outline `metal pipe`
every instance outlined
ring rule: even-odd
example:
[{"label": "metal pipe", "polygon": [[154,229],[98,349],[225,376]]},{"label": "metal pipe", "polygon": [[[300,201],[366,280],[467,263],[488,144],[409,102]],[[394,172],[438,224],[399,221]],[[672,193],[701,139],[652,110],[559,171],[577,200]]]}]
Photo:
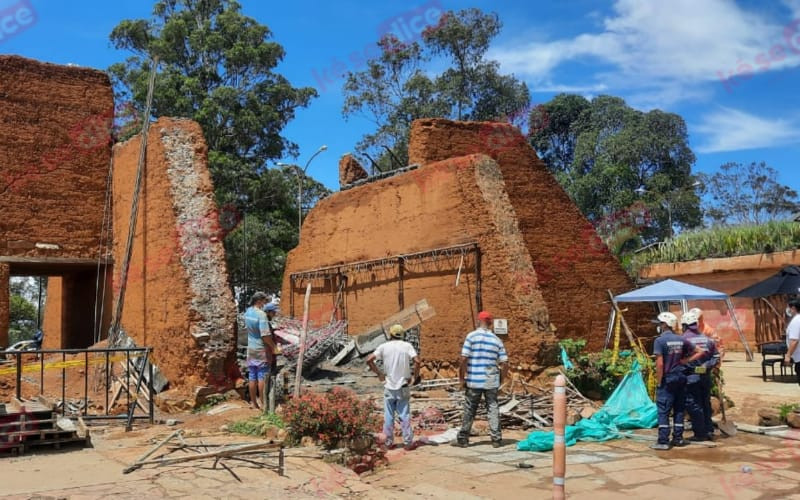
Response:
[{"label": "metal pipe", "polygon": [[16,396],[19,401],[21,398],[21,381],[22,365],[21,361],[22,361],[21,357],[22,355],[21,351],[13,352],[16,356]]},{"label": "metal pipe", "polygon": [[65,416],[66,411],[66,407],[65,388],[66,382],[65,367],[66,353],[62,353],[62,367],[61,372],[62,372],[61,376],[62,384],[62,396],[61,400],[62,410],[62,416]]},{"label": "metal pipe", "polygon": [[[122,415],[88,415],[80,417],[85,420],[107,420],[105,419],[113,420],[117,420],[128,419],[127,413]],[[133,420],[148,419],[151,417],[147,415],[134,415],[132,418]]]},{"label": "metal pipe", "polygon": [[145,348],[133,347],[131,348],[104,348],[82,349],[75,348],[67,349],[45,349],[24,351],[25,354],[59,354],[63,353],[70,354],[80,354],[86,352],[92,353],[113,352],[133,352],[146,353],[150,348]]},{"label": "metal pipe", "polygon": [[43,387],[44,389],[44,356],[42,355],[38,355],[40,360],[40,395],[44,395]]},{"label": "metal pipe", "polygon": [[128,351],[126,351],[126,363],[125,367],[126,373],[126,388],[125,386],[126,391],[127,409],[127,413],[130,414],[130,356]]},{"label": "metal pipe", "polygon": [[556,377],[555,383],[553,401],[553,428],[554,432],[553,441],[553,500],[563,500],[565,496],[566,451],[565,432],[567,407],[566,394],[566,380],[562,373]]},{"label": "metal pipe", "polygon": [[481,252],[476,243],[475,247],[475,263],[476,285],[475,297],[476,303],[476,307],[479,312],[483,310],[482,297],[481,286],[482,288],[481,271]]},{"label": "metal pipe", "polygon": [[[137,374],[137,378],[135,391],[135,397],[134,404],[132,408],[129,405],[128,412],[128,419],[126,427],[126,431],[130,431],[133,427],[131,426],[133,413],[134,413],[138,404],[138,400],[140,388],[141,388],[142,380],[144,377],[148,362],[149,354],[149,349],[145,354],[142,366],[139,370]],[[128,366],[128,373],[130,377],[130,363]],[[130,392],[128,387],[128,393],[130,398]]]},{"label": "metal pipe", "polygon": [[289,274],[291,279],[306,279],[313,278],[315,273],[323,273],[329,271],[334,275],[334,271],[341,272],[342,269],[346,269],[358,266],[362,266],[387,262],[388,263],[398,259],[414,259],[427,257],[439,252],[463,250],[479,252],[479,247],[477,242],[468,243],[447,247],[437,248],[420,252],[405,254],[401,254],[379,259],[366,260],[332,266],[328,266]]},{"label": "metal pipe", "polygon": [[398,300],[399,310],[403,310],[405,308],[404,293],[404,258],[400,257],[398,260]]},{"label": "metal pipe", "polygon": [[154,391],[154,369],[152,363],[148,363],[149,371],[149,380],[148,384],[149,396],[149,420],[150,424],[154,424],[154,400],[155,396]]},{"label": "metal pipe", "polygon": [[87,350],[85,353],[85,358],[84,381],[85,396],[84,413],[84,417],[88,412],[88,389],[89,367],[89,354]]},{"label": "metal pipe", "polygon": [[107,351],[105,354],[105,405],[104,407],[106,414],[108,413],[110,384],[109,373],[109,354]]}]

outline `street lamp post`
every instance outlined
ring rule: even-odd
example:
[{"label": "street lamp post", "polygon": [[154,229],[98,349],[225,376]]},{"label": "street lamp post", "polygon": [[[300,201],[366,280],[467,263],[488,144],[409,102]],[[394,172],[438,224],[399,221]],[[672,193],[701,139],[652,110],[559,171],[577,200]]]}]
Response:
[{"label": "street lamp post", "polygon": [[300,230],[302,223],[302,188],[303,184],[302,181],[306,174],[312,160],[319,154],[327,149],[327,145],[323,145],[309,158],[302,170],[297,164],[277,163],[278,166],[286,168],[294,168],[296,173],[298,182],[297,204],[298,202],[298,238],[299,236]]}]

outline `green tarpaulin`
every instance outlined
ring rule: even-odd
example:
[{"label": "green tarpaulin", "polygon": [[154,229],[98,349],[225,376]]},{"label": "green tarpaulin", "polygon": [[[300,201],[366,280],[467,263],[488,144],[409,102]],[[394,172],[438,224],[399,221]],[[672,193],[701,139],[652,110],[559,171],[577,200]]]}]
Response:
[{"label": "green tarpaulin", "polygon": [[[624,437],[620,430],[644,428],[654,428],[657,424],[657,407],[650,399],[638,363],[634,362],[631,368],[601,409],[589,419],[583,419],[573,426],[567,426],[565,432],[565,439],[568,447],[579,441],[604,441]],[[518,442],[517,449],[523,451],[547,451],[553,449],[553,432],[536,431],[531,433],[525,440]]]}]

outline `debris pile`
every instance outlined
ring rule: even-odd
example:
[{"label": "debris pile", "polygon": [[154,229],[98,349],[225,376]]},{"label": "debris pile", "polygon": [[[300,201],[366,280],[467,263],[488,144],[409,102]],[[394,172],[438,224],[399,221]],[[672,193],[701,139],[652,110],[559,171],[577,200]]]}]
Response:
[{"label": "debris pile", "polygon": [[[513,392],[517,382],[516,379],[507,390],[498,392],[498,402],[502,427],[512,429],[550,428],[553,424],[553,397],[551,388],[540,388],[518,380],[523,393]],[[422,428],[436,429],[443,423],[453,426],[460,425],[463,413],[464,395],[462,391],[457,391],[458,378],[425,381],[415,387],[416,391],[412,394],[417,412],[417,424]],[[582,414],[587,414],[587,408],[595,409],[592,402],[580,393],[575,387],[567,386],[568,413],[575,421]],[[431,389],[447,390],[447,397],[431,397]],[[485,406],[481,405],[475,417],[482,420],[487,418]]]},{"label": "debris pile", "polygon": [[[146,465],[154,465],[158,467],[202,460],[213,460],[212,468],[216,469],[218,464],[233,475],[237,480],[242,481],[225,463],[223,459],[243,461],[253,466],[275,469],[281,477],[284,472],[284,457],[283,442],[265,441],[254,443],[240,443],[232,444],[203,442],[203,440],[191,441],[184,440],[184,431],[180,429],[172,433],[123,470],[124,475],[130,473]],[[269,459],[277,458],[276,464],[266,461],[259,461],[255,458]],[[168,449],[155,458],[151,458],[155,453],[164,448]],[[178,455],[171,455],[177,451],[183,452]],[[277,457],[271,457],[274,452]]]},{"label": "debris pile", "polygon": [[[334,321],[321,327],[307,331],[305,349],[303,356],[303,370],[309,370],[324,361],[332,354],[338,351],[351,340],[346,332],[347,323],[343,321]],[[283,355],[289,368],[294,369],[298,361],[300,346],[300,339],[302,332],[302,321],[287,318],[283,318],[276,325],[275,335],[284,342],[281,347]]]}]

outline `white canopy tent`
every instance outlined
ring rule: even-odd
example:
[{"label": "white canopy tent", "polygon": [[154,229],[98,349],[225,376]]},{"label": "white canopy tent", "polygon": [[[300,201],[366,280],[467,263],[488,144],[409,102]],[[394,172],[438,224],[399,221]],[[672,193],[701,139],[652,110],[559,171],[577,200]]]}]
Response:
[{"label": "white canopy tent", "polygon": [[[741,328],[728,295],[722,292],[708,289],[671,279],[667,279],[648,286],[615,296],[612,300],[616,303],[625,302],[659,302],[659,309],[664,309],[663,304],[669,302],[680,301],[683,313],[688,312],[688,300],[717,300],[725,302],[745,350],[748,362],[753,360],[753,355]],[[616,310],[612,309],[612,321]]]}]

